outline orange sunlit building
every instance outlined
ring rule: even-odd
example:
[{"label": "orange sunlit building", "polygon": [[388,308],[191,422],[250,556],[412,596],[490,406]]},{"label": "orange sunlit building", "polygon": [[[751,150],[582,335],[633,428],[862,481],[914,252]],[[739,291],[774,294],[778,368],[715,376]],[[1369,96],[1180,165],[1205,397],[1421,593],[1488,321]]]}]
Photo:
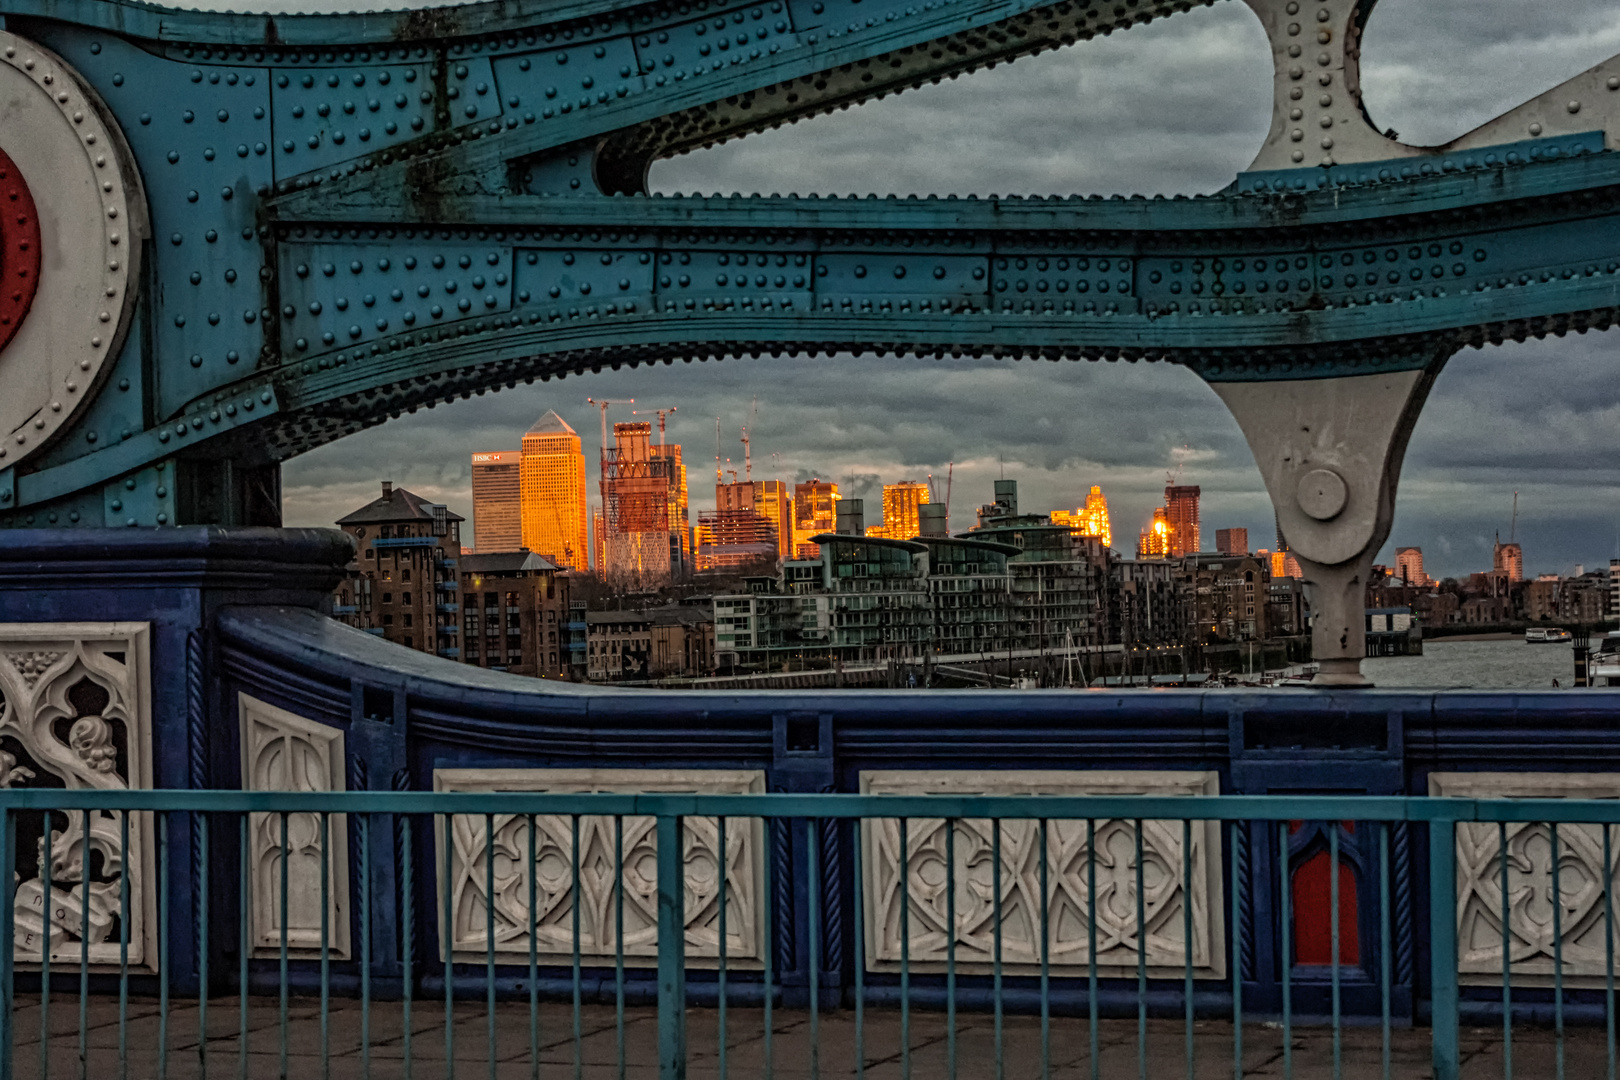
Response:
[{"label": "orange sunlit building", "polygon": [[868,527],[865,531],[867,536],[897,540],[911,540],[921,534],[920,506],[930,503],[930,493],[927,485],[920,482],[902,482],[883,486],[883,521],[881,525]]},{"label": "orange sunlit building", "polygon": [[1077,508],[1072,514],[1066,511],[1055,511],[1050,515],[1053,525],[1067,525],[1075,536],[1098,537],[1104,550],[1111,547],[1111,525],[1107,501],[1100,486],[1092,485],[1083,507]]},{"label": "orange sunlit building", "polygon": [[1173,528],[1168,520],[1165,508],[1161,507],[1154,510],[1152,519],[1148,526],[1140,532],[1137,552],[1138,558],[1167,558],[1171,556],[1174,545]]},{"label": "orange sunlit building", "polygon": [[502,451],[498,452],[476,452],[471,455],[471,481],[474,510],[474,550],[485,552],[516,551],[523,546],[522,538],[520,465],[521,451]]},{"label": "orange sunlit building", "polygon": [[[589,553],[585,463],[580,436],[556,413],[548,410],[523,436],[519,467],[521,545],[555,565],[578,570],[588,569]],[[483,550],[482,537],[479,533],[479,548]],[[475,493],[475,515],[479,514]]]},{"label": "orange sunlit building", "polygon": [[792,555],[798,559],[814,559],[819,557],[820,546],[810,542],[810,538],[823,533],[835,533],[837,529],[837,512],[836,505],[840,498],[836,483],[814,479],[808,482],[795,484],[793,498]]}]

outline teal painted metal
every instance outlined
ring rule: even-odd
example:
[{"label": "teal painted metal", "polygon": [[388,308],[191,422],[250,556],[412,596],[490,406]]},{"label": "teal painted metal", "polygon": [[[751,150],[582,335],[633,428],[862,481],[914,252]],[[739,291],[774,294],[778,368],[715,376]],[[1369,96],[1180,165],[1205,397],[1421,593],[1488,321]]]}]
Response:
[{"label": "teal painted metal", "polygon": [[686,1035],[685,912],[684,907],[685,877],[680,816],[660,816],[657,822],[657,880],[658,1056],[660,1080],[684,1080],[686,1073]]},{"label": "teal painted metal", "polygon": [[42,451],[0,474],[0,527],[266,521],[277,511],[253,493],[279,461],[407,411],[524,381],[660,360],[833,351],[1176,361],[1211,381],[1304,379],[1438,366],[1464,346],[1610,325],[1620,307],[1620,160],[1592,130],[1420,158],[1245,173],[1219,195],[1189,199],[853,199],[645,197],[649,164],[657,159],[1187,9],[1185,0],[1147,0],[1135,5],[865,1],[858,19],[803,0],[760,0],[707,11],[607,0],[529,7],[493,4],[371,15],[247,16],[171,10],[111,0],[0,0],[5,26],[72,63],[128,143],[151,211],[151,277],[102,386]]},{"label": "teal painted metal", "polygon": [[1455,851],[1456,835],[1455,820],[1432,819],[1428,829],[1429,927],[1431,957],[1430,979],[1433,1079],[1438,1080],[1458,1080],[1460,1070],[1459,985],[1457,966],[1457,918]]}]

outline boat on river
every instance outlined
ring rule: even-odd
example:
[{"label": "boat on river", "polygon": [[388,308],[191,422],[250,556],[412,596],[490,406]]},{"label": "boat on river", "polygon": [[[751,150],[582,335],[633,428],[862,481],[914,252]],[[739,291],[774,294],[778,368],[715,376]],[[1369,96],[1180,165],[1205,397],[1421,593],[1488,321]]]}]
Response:
[{"label": "boat on river", "polygon": [[1525,643],[1570,643],[1574,640],[1572,633],[1566,629],[1554,627],[1550,628],[1532,627],[1525,630]]}]

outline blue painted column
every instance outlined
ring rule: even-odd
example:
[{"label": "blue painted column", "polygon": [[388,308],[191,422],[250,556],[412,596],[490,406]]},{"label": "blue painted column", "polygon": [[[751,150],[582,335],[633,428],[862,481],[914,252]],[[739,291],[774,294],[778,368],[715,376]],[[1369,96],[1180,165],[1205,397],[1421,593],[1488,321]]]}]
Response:
[{"label": "blue painted column", "polygon": [[[848,826],[840,823],[795,821],[786,825],[766,825],[772,844],[772,899],[778,968],[784,1006],[808,1007],[811,940],[807,861],[813,852],[820,864],[816,910],[821,924],[818,981],[822,1006],[836,1007],[844,981],[847,895]],[[829,712],[789,712],[773,714],[773,762],[769,777],[770,790],[794,793],[834,792],[835,786],[833,715]]]}]

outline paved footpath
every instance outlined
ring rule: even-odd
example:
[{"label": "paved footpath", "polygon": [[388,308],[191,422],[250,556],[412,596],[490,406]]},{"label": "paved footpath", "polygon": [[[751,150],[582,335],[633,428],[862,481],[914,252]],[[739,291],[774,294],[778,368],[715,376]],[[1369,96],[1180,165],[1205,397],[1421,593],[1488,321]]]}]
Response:
[{"label": "paved footpath", "polygon": [[[323,1073],[319,1003],[299,998],[289,1007],[286,1070],[282,1072],[279,1008],[273,998],[250,1001],[246,1062],[247,1077],[313,1079],[363,1077],[361,1009],[352,1001],[334,1001],[328,1023],[329,1072]],[[548,1002],[541,1005],[538,1075],[561,1080],[617,1080],[619,1043],[612,1006],[585,1006],[576,1050],[570,1007]],[[461,1002],[454,1013],[452,1062],[455,1077],[517,1080],[534,1076],[528,1009],[523,1003],[498,1005],[493,1072],[489,1064],[488,1017],[480,1003]],[[371,1078],[447,1077],[443,1002],[417,1001],[412,1019],[408,1072],[402,1012],[397,1002],[375,1004],[369,1029]],[[777,1009],[773,1022],[772,1076],[785,1080],[855,1075],[855,1016],[846,1010],[820,1017],[819,1057],[813,1057],[808,1013]],[[167,1077],[240,1077],[243,1062],[238,999],[225,997],[209,1004],[206,1055],[200,1054],[196,1003],[175,1006],[168,1017]],[[54,996],[50,1007],[49,1076],[114,1080],[120,1076],[117,1003],[95,999],[88,1011],[86,1059],[80,1067],[78,999]],[[1178,1021],[1149,1021],[1145,1073],[1139,1070],[1136,1023],[1104,1020],[1099,1031],[1101,1078],[1186,1078],[1185,1029]],[[766,1076],[762,1011],[735,1007],[728,1011],[727,1080]],[[865,1076],[871,1080],[903,1080],[899,1014],[891,1010],[868,1010],[865,1025]],[[963,1080],[996,1080],[993,1018],[974,1014],[958,1016],[956,1076]],[[1051,1022],[1050,1069],[1054,1080],[1086,1080],[1091,1076],[1090,1037],[1086,1021],[1058,1017]],[[160,1022],[155,1002],[131,1001],[127,1025],[127,1077],[158,1078]],[[942,1013],[912,1013],[910,1075],[922,1080],[948,1077],[946,1025]],[[1040,1080],[1041,1052],[1039,1018],[1019,1016],[1004,1020],[1004,1076],[1009,1080]],[[652,1008],[627,1008],[624,1035],[626,1080],[657,1080],[656,1016]],[[695,1080],[720,1080],[717,1015],[714,1009],[689,1011],[688,1075]],[[1195,1025],[1195,1078],[1232,1078],[1232,1025],[1202,1020]],[[1501,1031],[1463,1028],[1463,1080],[1495,1080],[1504,1076]],[[1244,1076],[1271,1078],[1285,1075],[1280,1027],[1257,1024],[1244,1028]],[[1514,1033],[1514,1074],[1527,1079],[1554,1076],[1556,1043],[1549,1030],[1528,1027]],[[1593,1080],[1606,1075],[1604,1030],[1572,1027],[1567,1035],[1565,1076]],[[15,1013],[15,1075],[20,1080],[40,1078],[40,1003],[19,1001]],[[1312,1026],[1294,1032],[1293,1075],[1300,1080],[1332,1078],[1332,1034]],[[1382,1076],[1379,1029],[1356,1027],[1343,1031],[1344,1078],[1370,1080]],[[1390,1076],[1396,1080],[1427,1080],[1431,1075],[1427,1028],[1395,1031]]]}]

